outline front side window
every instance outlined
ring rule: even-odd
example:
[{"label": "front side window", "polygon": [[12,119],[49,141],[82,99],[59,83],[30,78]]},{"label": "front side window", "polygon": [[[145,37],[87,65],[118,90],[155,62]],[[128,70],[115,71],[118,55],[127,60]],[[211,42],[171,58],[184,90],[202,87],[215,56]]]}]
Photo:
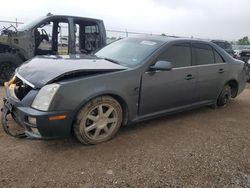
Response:
[{"label": "front side window", "polygon": [[[51,22],[44,23],[38,27],[34,30],[35,38],[35,40],[36,48],[41,51],[45,51],[48,52],[48,53],[52,51],[52,42],[53,28],[54,24],[51,20]],[[42,54],[37,54],[40,55],[44,55]]]},{"label": "front side window", "polygon": [[213,50],[211,46],[207,44],[199,43],[196,43],[192,44],[192,45],[194,60],[194,65],[201,65],[214,64],[214,59]]},{"label": "front side window", "polygon": [[170,47],[163,53],[158,57],[158,60],[168,61],[172,63],[174,68],[180,67],[184,67],[191,66],[191,51],[190,44],[188,43],[179,43],[181,44],[176,44]]},{"label": "front side window", "polygon": [[68,49],[69,31],[69,23],[65,20],[60,20],[54,19],[56,20],[52,20],[44,22],[42,24],[38,26],[34,29],[35,41],[35,45],[36,49],[35,51],[35,55],[64,55],[68,54],[69,48]]}]

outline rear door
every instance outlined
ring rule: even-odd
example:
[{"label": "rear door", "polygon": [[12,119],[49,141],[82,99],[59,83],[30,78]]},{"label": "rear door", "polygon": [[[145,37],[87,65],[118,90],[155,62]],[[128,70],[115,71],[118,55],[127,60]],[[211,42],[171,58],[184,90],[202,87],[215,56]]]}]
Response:
[{"label": "rear door", "polygon": [[228,71],[228,69],[227,65],[222,57],[213,47],[208,44],[195,42],[196,43],[192,43],[192,49],[193,63],[196,68],[198,73],[198,77],[195,96],[195,100],[198,102],[207,102],[216,99],[221,89],[221,87],[224,83],[224,78],[226,75]]},{"label": "rear door", "polygon": [[190,43],[179,43],[171,46],[164,50],[152,64],[156,63],[158,60],[162,60],[172,62],[173,66],[173,69],[168,71],[160,71],[152,72],[148,70],[143,74],[142,79],[140,105],[139,114],[142,115],[150,114],[158,112],[167,110],[171,111],[192,103],[193,101],[193,93],[194,93],[197,75],[196,71],[191,65],[191,52]]}]

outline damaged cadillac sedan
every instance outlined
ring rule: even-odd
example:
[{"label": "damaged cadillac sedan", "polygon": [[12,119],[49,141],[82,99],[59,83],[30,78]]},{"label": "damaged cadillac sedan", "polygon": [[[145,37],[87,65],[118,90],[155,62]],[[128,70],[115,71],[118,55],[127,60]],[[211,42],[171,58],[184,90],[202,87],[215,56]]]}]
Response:
[{"label": "damaged cadillac sedan", "polygon": [[213,43],[191,39],[159,37],[139,37],[137,38],[126,38],[113,43],[103,48],[91,56],[44,56],[31,59],[16,70],[16,74],[9,82],[5,83],[6,97],[4,101],[2,122],[5,128],[7,127],[6,117],[10,114],[17,123],[25,129],[25,135],[31,138],[40,138],[45,139],[67,137],[73,133],[82,144],[95,144],[106,141],[114,137],[121,125],[129,124],[160,116],[210,105],[217,107],[225,106],[230,98],[234,98],[244,90],[246,82],[246,76],[243,63],[233,58]]}]

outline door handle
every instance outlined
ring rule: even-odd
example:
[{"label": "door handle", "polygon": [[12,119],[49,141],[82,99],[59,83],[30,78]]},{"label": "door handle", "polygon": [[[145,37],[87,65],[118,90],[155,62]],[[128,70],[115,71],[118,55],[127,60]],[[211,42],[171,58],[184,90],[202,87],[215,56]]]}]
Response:
[{"label": "door handle", "polygon": [[220,74],[224,73],[224,68],[223,70],[222,68],[218,70],[219,75]]},{"label": "door handle", "polygon": [[185,78],[186,80],[190,80],[194,79],[193,75],[192,74],[188,74]]}]

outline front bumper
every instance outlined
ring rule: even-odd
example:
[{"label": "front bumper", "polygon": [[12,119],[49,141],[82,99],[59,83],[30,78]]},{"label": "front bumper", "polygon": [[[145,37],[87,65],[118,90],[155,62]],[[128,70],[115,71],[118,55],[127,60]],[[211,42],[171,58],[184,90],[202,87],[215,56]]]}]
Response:
[{"label": "front bumper", "polygon": [[[25,129],[25,135],[31,138],[44,139],[59,138],[68,137],[71,133],[71,129],[73,121],[73,117],[72,112],[67,111],[45,112],[34,109],[30,107],[22,106],[21,101],[18,101],[14,98],[10,96],[10,93],[7,87],[5,87],[6,93],[6,98],[4,101],[3,111],[11,110],[11,113],[17,123]],[[65,116],[65,118],[64,119],[56,120],[50,120],[50,117],[54,117],[56,116]],[[30,122],[30,119],[36,120],[34,121]],[[5,118],[7,117],[3,117],[1,118]]]}]

